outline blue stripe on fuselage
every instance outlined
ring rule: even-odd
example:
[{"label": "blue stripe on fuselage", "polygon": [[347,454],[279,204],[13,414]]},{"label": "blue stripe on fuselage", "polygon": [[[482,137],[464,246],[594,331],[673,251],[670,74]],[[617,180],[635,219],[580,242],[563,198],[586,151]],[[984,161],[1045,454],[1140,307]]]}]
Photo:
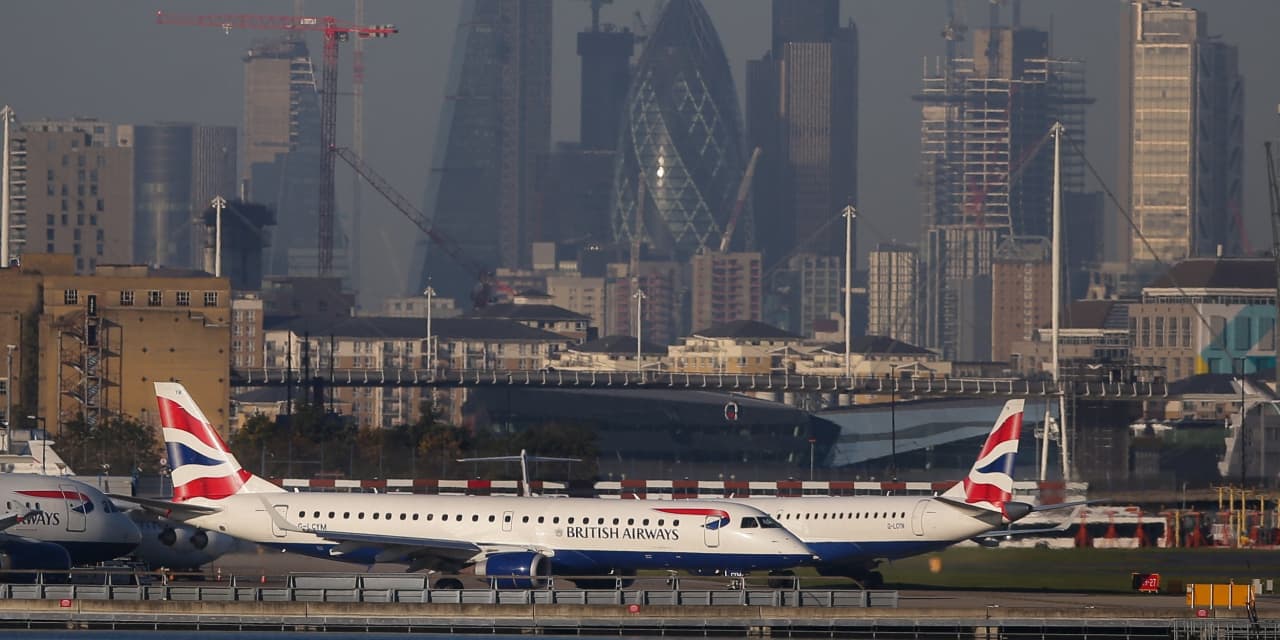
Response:
[{"label": "blue stripe on fuselage", "polygon": [[[656,569],[676,568],[698,570],[765,570],[795,567],[813,560],[807,555],[758,555],[707,553],[661,552],[555,550],[552,560],[553,571],[562,574],[596,571],[615,568]],[[329,553],[336,545],[317,544],[275,543],[266,545],[297,554],[360,564],[373,564],[381,548],[365,547],[339,555]]]}]

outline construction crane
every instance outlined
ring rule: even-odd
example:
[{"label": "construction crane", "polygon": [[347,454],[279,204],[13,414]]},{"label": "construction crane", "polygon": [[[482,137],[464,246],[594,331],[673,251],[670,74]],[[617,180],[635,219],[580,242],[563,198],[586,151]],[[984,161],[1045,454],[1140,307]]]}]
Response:
[{"label": "construction crane", "polygon": [[333,148],[334,154],[345,162],[362,178],[384,197],[390,204],[404,215],[457,263],[477,278],[477,284],[472,293],[472,303],[475,308],[482,308],[494,300],[498,292],[511,293],[510,287],[498,281],[492,268],[468,256],[456,241],[435,227],[426,215],[369,166],[364,160],[348,148]]},{"label": "construction crane", "polygon": [[323,34],[323,67],[320,91],[321,141],[322,156],[318,213],[318,270],[321,278],[332,275],[335,211],[334,170],[335,162],[333,151],[336,147],[337,81],[338,75],[338,44],[354,37],[361,39],[388,37],[399,32],[393,25],[363,25],[344,21],[334,17],[276,16],[242,14],[190,15],[171,14],[156,11],[157,24],[183,26],[216,27],[227,33],[234,29],[271,30],[293,32],[318,32]]},{"label": "construction crane", "polygon": [[[1271,225],[1273,238],[1272,253],[1276,276],[1276,296],[1277,327],[1280,327],[1280,176],[1277,176],[1275,162],[1273,155],[1270,140],[1264,143],[1265,150]],[[1276,341],[1276,370],[1280,372],[1280,341]]]},{"label": "construction crane", "polygon": [[763,149],[757,145],[751,156],[739,188],[733,211],[728,220],[719,245],[719,253],[723,254],[728,252],[729,246],[737,223],[745,206],[752,182],[756,166]]}]

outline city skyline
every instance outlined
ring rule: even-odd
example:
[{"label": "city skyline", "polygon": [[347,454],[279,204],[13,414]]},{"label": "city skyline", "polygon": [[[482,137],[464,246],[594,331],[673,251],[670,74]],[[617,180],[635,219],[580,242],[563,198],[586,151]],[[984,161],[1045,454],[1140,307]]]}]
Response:
[{"label": "city skyline", "polygon": [[[13,106],[24,121],[84,114],[115,123],[144,124],[175,120],[242,127],[243,70],[240,58],[250,43],[268,34],[157,26],[148,7],[134,12],[77,1],[16,6],[0,31],[0,52],[10,59],[31,60],[30,51],[39,52],[40,65],[7,65],[0,73],[0,101]],[[841,21],[852,19],[859,27],[863,62],[860,66],[860,254],[878,241],[918,242],[921,227],[916,179],[918,162],[918,115],[909,98],[918,91],[921,60],[943,54],[942,30],[946,3],[845,2],[841,5]],[[460,2],[380,2],[366,8],[367,23],[396,23],[402,34],[366,50],[366,156],[402,193],[423,194],[434,143],[434,124],[444,97],[447,62]],[[1088,94],[1098,100],[1089,110],[1090,159],[1113,190],[1119,191],[1115,142],[1123,113],[1118,103],[1118,60],[1123,51],[1123,17],[1128,3],[1102,0],[1063,2],[1026,0],[1023,4],[1022,24],[1051,30],[1055,55],[1083,58],[1089,67]],[[1260,142],[1278,130],[1273,122],[1279,87],[1266,83],[1266,36],[1260,26],[1280,16],[1280,7],[1262,3],[1220,5],[1190,1],[1185,4],[1208,12],[1210,33],[1240,48],[1240,70],[1246,84],[1244,218],[1249,235],[1262,237],[1268,224]],[[369,279],[361,286],[368,300],[391,294],[409,266],[410,242],[418,233],[390,207],[367,196],[364,252]],[[591,24],[587,2],[554,1],[552,141],[577,139],[579,62],[574,50],[574,34]],[[746,62],[770,48],[768,0],[709,0],[704,3],[724,43],[741,102]],[[160,8],[191,13],[238,12],[289,13],[290,2],[262,6],[242,2],[185,4]],[[80,16],[64,26],[57,51],[41,46],[30,26],[66,14]],[[652,21],[650,1],[638,0],[604,7],[602,20],[632,26],[631,12],[640,10]],[[308,14],[350,16],[351,2],[307,2]],[[350,139],[350,98],[339,100],[339,143]],[[970,27],[985,26],[985,3],[972,2],[968,12]],[[348,181],[339,175],[339,212],[349,209]],[[346,83],[351,61],[345,51],[341,89]]]}]

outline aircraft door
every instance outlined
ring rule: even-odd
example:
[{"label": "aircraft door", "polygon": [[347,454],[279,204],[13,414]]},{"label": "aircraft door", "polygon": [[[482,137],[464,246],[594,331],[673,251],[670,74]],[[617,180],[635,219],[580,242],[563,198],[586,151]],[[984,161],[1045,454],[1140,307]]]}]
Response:
[{"label": "aircraft door", "polygon": [[68,532],[85,532],[87,523],[87,515],[94,507],[93,502],[74,485],[59,485],[63,500]]},{"label": "aircraft door", "polygon": [[706,516],[704,526],[704,542],[707,547],[714,548],[719,547],[719,529],[722,519],[718,516]]},{"label": "aircraft door", "polygon": [[502,531],[506,532],[510,532],[512,529],[512,522],[514,518],[514,511],[504,511],[502,518]]},{"label": "aircraft door", "polygon": [[[287,536],[287,531],[281,530],[277,525],[277,521],[275,518],[271,518],[271,530],[273,535],[277,538],[283,538]],[[288,515],[288,505],[274,505],[274,509],[276,510],[279,517],[287,521]]]},{"label": "aircraft door", "polygon": [[922,537],[925,533],[925,519],[930,500],[921,500],[915,505],[912,516],[912,527],[914,535]]}]

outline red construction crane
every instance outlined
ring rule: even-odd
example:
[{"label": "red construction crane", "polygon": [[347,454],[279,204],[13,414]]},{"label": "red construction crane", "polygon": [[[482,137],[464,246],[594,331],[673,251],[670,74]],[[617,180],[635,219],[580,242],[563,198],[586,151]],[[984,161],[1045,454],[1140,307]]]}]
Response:
[{"label": "red construction crane", "polygon": [[336,127],[338,59],[338,44],[354,37],[361,39],[387,37],[399,32],[393,25],[359,25],[332,17],[274,16],[239,14],[207,15],[190,15],[168,14],[157,10],[156,19],[158,24],[184,26],[217,27],[228,33],[233,29],[247,29],[304,32],[318,32],[323,34],[323,67],[320,91],[321,139],[322,158],[318,212],[318,261],[319,275],[324,278],[332,274],[333,261],[335,206],[334,173],[335,167]]}]

